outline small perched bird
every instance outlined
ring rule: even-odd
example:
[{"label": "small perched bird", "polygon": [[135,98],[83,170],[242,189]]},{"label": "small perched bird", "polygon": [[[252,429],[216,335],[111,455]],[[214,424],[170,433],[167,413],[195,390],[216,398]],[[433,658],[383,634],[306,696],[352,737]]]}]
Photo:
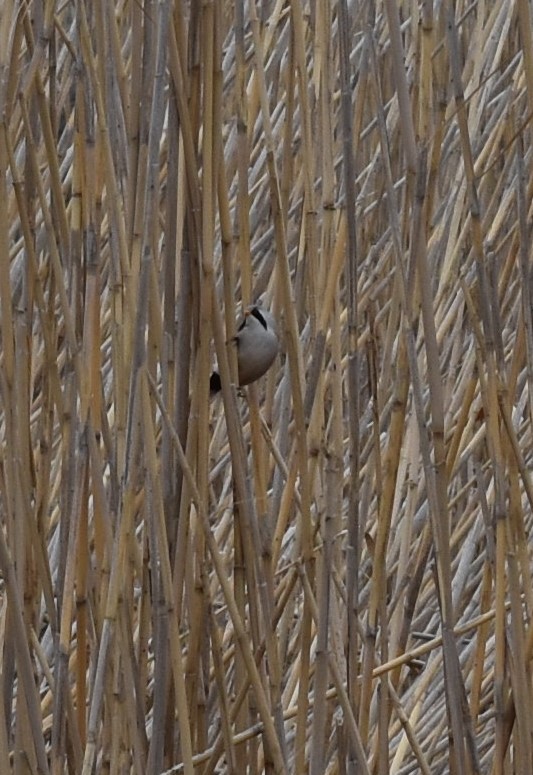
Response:
[{"label": "small perched bird", "polygon": [[[243,320],[234,339],[237,346],[237,354],[239,386],[248,385],[263,376],[272,364],[279,351],[279,340],[274,318],[270,313],[258,305],[254,305],[246,310]],[[210,392],[215,393],[221,390],[221,380],[218,372],[212,372],[210,379]]]}]

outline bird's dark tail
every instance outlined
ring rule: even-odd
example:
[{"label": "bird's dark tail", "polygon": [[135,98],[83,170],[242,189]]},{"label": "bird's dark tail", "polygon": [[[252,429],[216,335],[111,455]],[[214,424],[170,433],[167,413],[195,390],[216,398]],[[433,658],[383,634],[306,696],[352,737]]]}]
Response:
[{"label": "bird's dark tail", "polygon": [[210,393],[213,394],[218,393],[221,389],[221,381],[220,376],[218,372],[213,372],[210,377]]}]

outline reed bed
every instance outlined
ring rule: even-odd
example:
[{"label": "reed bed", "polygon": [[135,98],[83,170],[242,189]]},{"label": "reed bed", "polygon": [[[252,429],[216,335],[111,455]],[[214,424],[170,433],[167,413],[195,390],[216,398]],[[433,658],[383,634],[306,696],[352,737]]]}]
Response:
[{"label": "reed bed", "polygon": [[[533,772],[532,692],[533,333],[531,268],[533,37],[529,2],[362,0],[210,2],[4,2],[0,8],[0,438],[0,572],[0,771],[51,773],[271,773],[350,774],[527,773]],[[283,351],[265,377],[242,392],[236,389],[236,352],[231,342],[240,310],[261,297],[279,321]],[[217,361],[222,379],[222,396],[209,397],[209,373]]]}]

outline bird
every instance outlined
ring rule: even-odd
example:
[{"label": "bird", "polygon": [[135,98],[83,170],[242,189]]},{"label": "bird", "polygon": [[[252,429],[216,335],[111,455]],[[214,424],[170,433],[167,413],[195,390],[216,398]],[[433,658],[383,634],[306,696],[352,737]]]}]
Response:
[{"label": "bird", "polygon": [[[243,319],[233,340],[237,347],[237,357],[239,386],[242,387],[255,381],[265,374],[272,364],[279,351],[279,339],[275,320],[271,313],[258,305],[253,305],[246,310]],[[221,389],[221,381],[219,373],[215,371],[210,376],[210,394],[218,393]]]}]

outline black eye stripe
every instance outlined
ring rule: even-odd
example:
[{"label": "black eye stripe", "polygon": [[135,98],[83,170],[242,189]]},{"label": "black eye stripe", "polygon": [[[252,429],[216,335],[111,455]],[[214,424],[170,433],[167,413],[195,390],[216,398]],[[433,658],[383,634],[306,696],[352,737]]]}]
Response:
[{"label": "black eye stripe", "polygon": [[250,315],[251,313],[261,324],[264,327],[265,331],[267,328],[267,324],[265,318],[257,307],[252,307],[250,311]]},{"label": "black eye stripe", "polygon": [[[269,329],[268,328],[265,318],[261,312],[258,307],[250,307],[248,314],[254,316],[257,321],[262,325],[265,330]],[[245,316],[240,324],[238,328],[238,332],[242,331],[246,327],[247,317]]]}]

